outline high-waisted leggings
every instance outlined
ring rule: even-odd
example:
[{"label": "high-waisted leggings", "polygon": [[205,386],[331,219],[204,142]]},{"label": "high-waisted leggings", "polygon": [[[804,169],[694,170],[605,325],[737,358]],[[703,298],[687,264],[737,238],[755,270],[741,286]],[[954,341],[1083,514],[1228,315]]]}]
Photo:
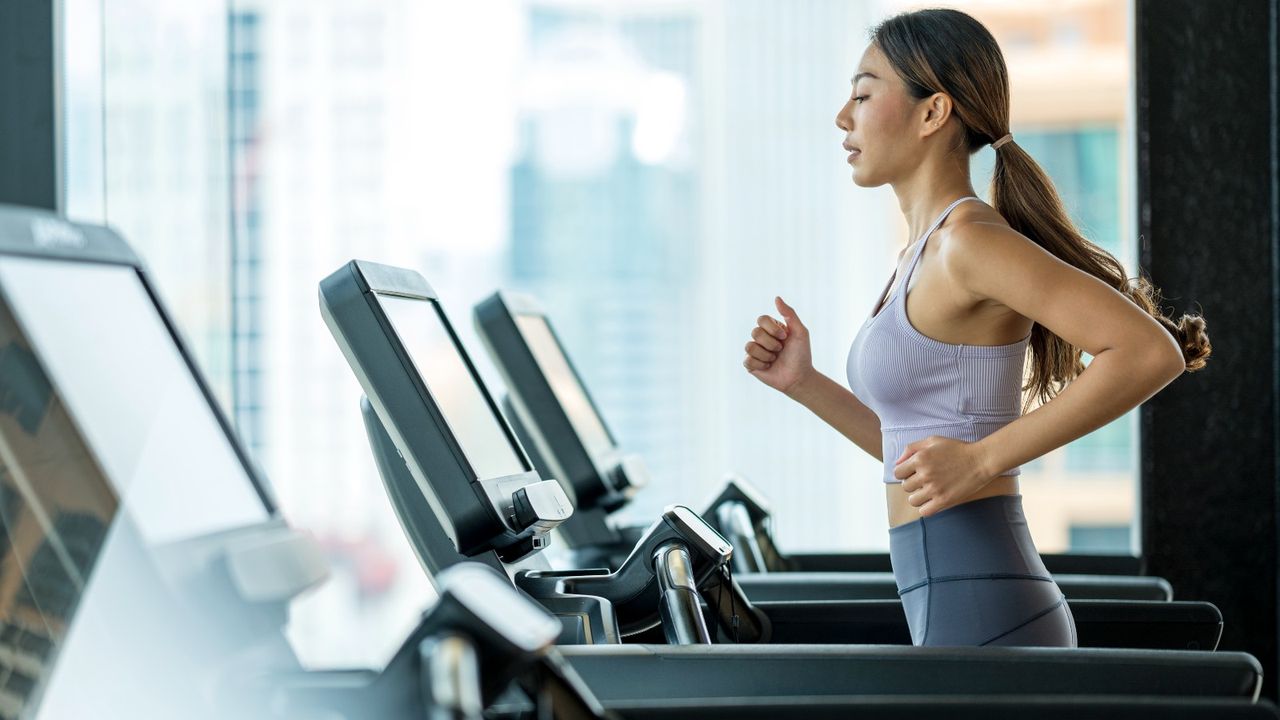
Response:
[{"label": "high-waisted leggings", "polygon": [[895,579],[914,645],[1017,646],[1077,647],[1076,625],[1064,595],[1045,567],[1033,543],[1023,513],[1020,494],[994,496],[967,502],[889,529],[890,553]]}]

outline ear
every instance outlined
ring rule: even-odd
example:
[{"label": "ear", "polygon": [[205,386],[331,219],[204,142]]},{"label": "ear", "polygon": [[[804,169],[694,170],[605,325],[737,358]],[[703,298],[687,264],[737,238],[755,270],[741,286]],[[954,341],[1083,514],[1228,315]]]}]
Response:
[{"label": "ear", "polygon": [[939,92],[921,100],[921,127],[920,136],[924,138],[940,131],[951,116],[953,108],[952,100],[947,94]]}]

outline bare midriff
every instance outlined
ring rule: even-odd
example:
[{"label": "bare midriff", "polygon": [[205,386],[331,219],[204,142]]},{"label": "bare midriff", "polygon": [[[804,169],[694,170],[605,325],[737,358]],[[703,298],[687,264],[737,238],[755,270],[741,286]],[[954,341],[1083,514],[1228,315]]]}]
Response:
[{"label": "bare midriff", "polygon": [[[919,509],[911,505],[901,483],[885,483],[888,512],[889,526],[893,527],[917,520],[921,518]],[[1019,485],[1017,476],[999,476],[958,504],[998,495],[1010,495],[1019,493]]]}]

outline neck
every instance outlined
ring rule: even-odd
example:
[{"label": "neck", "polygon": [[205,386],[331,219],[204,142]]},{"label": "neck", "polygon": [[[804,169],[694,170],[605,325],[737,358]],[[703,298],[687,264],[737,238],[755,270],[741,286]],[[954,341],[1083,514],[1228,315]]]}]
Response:
[{"label": "neck", "polygon": [[962,160],[926,159],[911,175],[891,184],[898,198],[900,207],[908,226],[908,243],[915,243],[928,227],[949,204],[962,197],[976,196],[969,175],[969,165],[967,157]]}]

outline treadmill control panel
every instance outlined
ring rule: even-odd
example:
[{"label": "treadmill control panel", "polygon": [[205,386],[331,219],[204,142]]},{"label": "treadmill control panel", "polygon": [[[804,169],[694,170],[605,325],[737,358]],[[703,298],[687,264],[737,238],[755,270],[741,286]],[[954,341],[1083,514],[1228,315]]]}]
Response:
[{"label": "treadmill control panel", "polygon": [[512,494],[513,510],[513,523],[520,531],[533,527],[538,534],[548,532],[573,515],[573,507],[562,487],[554,480],[544,480],[521,487]]},{"label": "treadmill control panel", "polygon": [[719,558],[726,561],[732,556],[733,546],[721,536],[704,520],[690,509],[684,506],[677,505],[671,507],[666,515],[669,520],[675,523],[687,538],[699,545],[697,549],[705,555]]}]

